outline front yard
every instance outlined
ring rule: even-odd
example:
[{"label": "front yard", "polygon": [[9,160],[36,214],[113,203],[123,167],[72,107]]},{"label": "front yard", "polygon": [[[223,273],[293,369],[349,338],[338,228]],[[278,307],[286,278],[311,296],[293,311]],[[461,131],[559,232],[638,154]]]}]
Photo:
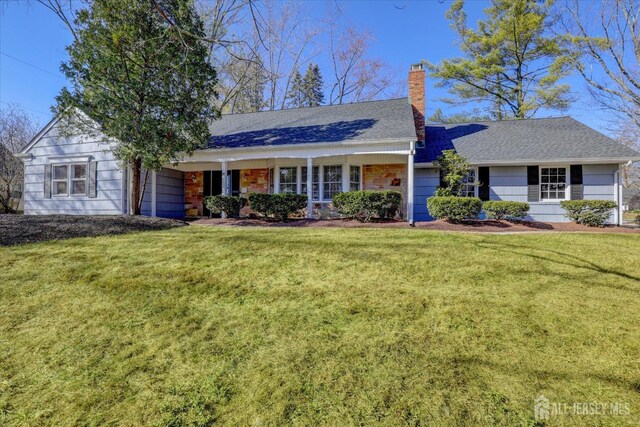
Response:
[{"label": "front yard", "polygon": [[558,403],[593,402],[629,404],[630,415],[552,415],[549,425],[637,425],[640,421],[640,262],[640,236],[636,234],[551,234],[493,235],[398,229],[188,227],[169,230],[0,248],[0,425],[211,425],[317,425],[535,425],[533,401],[540,394]]}]

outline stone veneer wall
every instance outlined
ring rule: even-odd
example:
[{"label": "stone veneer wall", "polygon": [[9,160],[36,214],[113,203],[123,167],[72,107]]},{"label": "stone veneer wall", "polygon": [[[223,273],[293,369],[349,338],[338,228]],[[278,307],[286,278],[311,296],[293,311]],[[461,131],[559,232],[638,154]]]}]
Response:
[{"label": "stone veneer wall", "polygon": [[265,168],[266,169],[245,169],[240,171],[240,192],[244,194],[253,193],[268,193],[269,177],[269,169]]},{"label": "stone veneer wall", "polygon": [[184,192],[185,216],[203,216],[204,184],[204,176],[202,171],[196,172],[184,172]]},{"label": "stone veneer wall", "polygon": [[405,214],[407,191],[407,164],[378,164],[374,165],[362,165],[362,190],[392,190],[402,192],[403,202],[401,212],[403,218]]}]

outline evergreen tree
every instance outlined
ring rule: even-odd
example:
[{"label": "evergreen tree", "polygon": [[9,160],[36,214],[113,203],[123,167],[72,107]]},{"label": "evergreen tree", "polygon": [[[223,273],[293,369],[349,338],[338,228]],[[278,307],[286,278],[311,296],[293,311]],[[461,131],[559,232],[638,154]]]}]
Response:
[{"label": "evergreen tree", "polygon": [[[208,48],[202,40],[205,36],[203,24],[196,11],[192,0],[95,0],[76,14],[74,23],[76,38],[68,48],[69,60],[60,67],[71,84],[71,89],[64,87],[57,99],[56,113],[62,116],[66,124],[87,132],[96,131],[95,124],[100,123],[100,131],[116,143],[114,153],[118,159],[132,168],[133,189],[130,198],[131,213],[139,214],[149,170],[159,170],[165,165],[179,160],[180,153],[189,154],[207,141],[209,121],[220,114],[212,107],[215,96],[216,73],[208,60]],[[144,168],[146,172],[143,179],[141,172]],[[92,120],[82,120],[86,115]],[[74,114],[78,110],[85,114]]]},{"label": "evergreen tree", "polygon": [[288,102],[289,106],[295,108],[299,108],[305,106],[306,97],[305,96],[304,85],[302,76],[298,69],[296,69],[293,76],[289,90],[287,94]]},{"label": "evergreen tree", "polygon": [[486,19],[478,21],[477,29],[468,28],[463,0],[455,0],[447,14],[459,38],[460,49],[464,52],[464,57],[445,60],[438,65],[428,64],[433,76],[439,79],[438,86],[447,88],[457,99],[448,101],[454,103],[483,101],[487,103],[492,116],[497,119],[531,117],[541,108],[556,110],[566,110],[570,104],[569,86],[560,82],[569,72],[569,57],[559,36],[551,35],[551,28],[554,24],[551,13],[553,0],[492,0],[490,7],[485,10]]},{"label": "evergreen tree", "polygon": [[324,104],[323,80],[318,64],[309,64],[302,83],[302,88],[304,101],[303,102],[304,106],[318,106]]}]

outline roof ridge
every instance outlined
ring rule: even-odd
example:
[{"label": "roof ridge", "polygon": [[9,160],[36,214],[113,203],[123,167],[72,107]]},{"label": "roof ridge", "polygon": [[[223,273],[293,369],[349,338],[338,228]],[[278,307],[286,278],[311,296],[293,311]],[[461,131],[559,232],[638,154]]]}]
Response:
[{"label": "roof ridge", "polygon": [[442,125],[458,125],[463,124],[486,123],[509,122],[515,121],[518,122],[537,120],[566,119],[567,118],[575,120],[569,115],[565,115],[561,116],[547,117],[543,117],[519,118],[500,119],[490,120],[480,120],[464,122],[443,123],[431,122],[426,123],[427,126]]},{"label": "roof ridge", "polygon": [[353,105],[357,105],[369,103],[384,102],[402,100],[408,100],[408,96],[403,97],[393,98],[377,100],[372,100],[339,104],[322,105],[290,108],[287,108],[275,110],[268,110],[252,112],[238,113],[229,113],[221,114],[221,116],[231,116],[244,115],[264,113],[271,112],[275,113],[276,112],[293,111],[320,108],[326,108],[344,106]]}]

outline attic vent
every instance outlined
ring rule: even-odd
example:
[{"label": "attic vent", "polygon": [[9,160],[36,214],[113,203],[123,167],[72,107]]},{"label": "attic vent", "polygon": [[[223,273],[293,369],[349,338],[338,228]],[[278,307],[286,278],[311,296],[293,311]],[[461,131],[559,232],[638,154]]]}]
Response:
[{"label": "attic vent", "polygon": [[422,63],[418,63],[416,64],[412,64],[411,66],[411,70],[423,70],[424,66],[424,64]]}]

